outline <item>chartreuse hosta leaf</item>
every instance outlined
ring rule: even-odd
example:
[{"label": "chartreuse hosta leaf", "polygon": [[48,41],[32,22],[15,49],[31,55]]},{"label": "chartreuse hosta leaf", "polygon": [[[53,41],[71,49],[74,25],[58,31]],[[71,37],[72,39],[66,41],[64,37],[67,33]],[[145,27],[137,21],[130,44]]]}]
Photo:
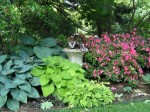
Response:
[{"label": "chartreuse hosta leaf", "polygon": [[44,74],[45,72],[46,71],[39,67],[35,67],[31,70],[31,74],[34,76],[40,76]]},{"label": "chartreuse hosta leaf", "polygon": [[46,75],[42,75],[40,78],[40,82],[41,86],[44,86],[48,84],[50,80],[48,79]]},{"label": "chartreuse hosta leaf", "polygon": [[44,86],[42,86],[42,90],[44,97],[46,97],[53,93],[54,91],[54,85],[52,84],[48,84]]}]

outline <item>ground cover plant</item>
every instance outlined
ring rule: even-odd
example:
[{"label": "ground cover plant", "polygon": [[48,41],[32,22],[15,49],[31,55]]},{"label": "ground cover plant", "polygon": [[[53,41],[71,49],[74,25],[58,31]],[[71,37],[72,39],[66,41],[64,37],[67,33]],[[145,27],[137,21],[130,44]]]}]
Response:
[{"label": "ground cover plant", "polygon": [[150,66],[150,49],[149,42],[150,44],[150,39],[145,40],[145,39],[140,36],[136,35],[136,31],[135,30],[130,34],[106,34],[108,33],[103,34],[102,38],[98,38],[90,37],[88,40],[87,47],[89,48],[89,52],[87,53],[85,57],[86,62],[84,66],[87,72],[87,77],[95,77],[104,78],[107,80],[115,81],[117,82],[126,81],[133,86],[137,85],[138,81],[143,75],[144,74],[143,69],[147,68],[148,70]]}]

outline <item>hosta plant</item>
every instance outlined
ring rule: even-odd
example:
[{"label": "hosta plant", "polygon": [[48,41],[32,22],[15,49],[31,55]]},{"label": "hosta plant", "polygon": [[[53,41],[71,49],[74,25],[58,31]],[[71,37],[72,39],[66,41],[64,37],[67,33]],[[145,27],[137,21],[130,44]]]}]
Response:
[{"label": "hosta plant", "polygon": [[73,89],[72,89],[69,91],[68,91],[63,100],[63,102],[67,102],[68,103],[72,106],[85,107],[92,107],[97,106],[98,108],[98,106],[110,103],[112,103],[112,102],[114,99],[113,93],[111,92],[110,88],[105,86],[105,85],[101,83],[102,84],[99,84],[93,81],[89,82],[83,82],[83,83],[78,85]]},{"label": "hosta plant", "polygon": [[75,63],[71,63],[71,62],[58,56],[53,56],[55,57],[50,57],[43,59],[45,65],[41,66],[37,66],[35,67],[31,70],[31,74],[34,76],[36,76],[40,77],[40,82],[42,91],[44,96],[46,97],[52,94],[56,96],[61,100],[62,100],[68,90],[73,89],[79,84],[80,84],[84,81],[87,81],[84,76],[84,72],[85,72],[79,65]]},{"label": "hosta plant", "polygon": [[37,98],[39,97],[39,93],[38,92],[34,86],[38,86],[39,84],[39,77],[33,77],[30,73],[30,71],[33,66],[34,61],[33,63],[34,58],[32,57],[28,57],[24,52],[20,52],[18,56],[13,56],[1,55],[0,58],[0,108],[6,105],[10,110],[17,111],[19,110],[20,102],[25,103],[27,103],[28,96],[30,98]]},{"label": "hosta plant", "polygon": [[102,35],[102,38],[98,38],[90,37],[87,44],[89,51],[85,57],[85,62],[84,66],[87,72],[88,76],[103,78],[107,80],[118,81],[116,82],[122,81],[126,81],[133,86],[138,83],[138,79],[142,77],[143,75],[143,68],[149,68],[150,66],[150,39],[146,40],[140,36],[136,35],[136,31],[133,31],[132,34],[107,34],[107,33]]},{"label": "hosta plant", "polygon": [[23,37],[21,37],[20,40],[21,46],[17,46],[19,47],[18,51],[19,50],[26,52],[29,56],[35,56],[41,59],[44,58],[48,57],[49,56],[61,56],[65,57],[65,56],[64,52],[63,52],[61,47],[57,45],[57,43],[56,39],[48,37],[49,38],[40,39],[36,41],[33,37],[25,36]]}]

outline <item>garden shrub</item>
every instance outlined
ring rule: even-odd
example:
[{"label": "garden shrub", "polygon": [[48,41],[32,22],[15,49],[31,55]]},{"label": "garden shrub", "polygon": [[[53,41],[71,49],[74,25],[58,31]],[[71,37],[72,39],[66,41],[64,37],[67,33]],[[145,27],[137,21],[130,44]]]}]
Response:
[{"label": "garden shrub", "polygon": [[136,35],[136,31],[133,31],[132,34],[113,34],[109,35],[106,33],[102,35],[102,38],[97,38],[91,37],[88,39],[87,46],[89,48],[89,52],[87,54],[86,53],[84,66],[87,72],[89,78],[90,76],[93,77],[105,78],[106,80],[110,80],[119,82],[124,80],[125,81],[129,82],[129,84],[137,84],[137,80],[141,77],[143,76],[143,68],[149,68],[150,66],[150,39],[146,40],[140,36]]},{"label": "garden shrub", "polygon": [[[18,102],[27,103],[27,98],[37,98],[39,97],[39,93],[38,92],[34,86],[38,86],[40,85],[39,81],[39,77],[33,77],[30,73],[31,68],[34,66],[35,62],[33,57],[29,57],[21,52],[20,52],[18,56],[14,56],[2,55],[0,57],[0,108],[4,106],[6,103],[6,105],[10,110],[14,111],[18,111],[19,109],[20,103]],[[38,65],[38,64],[39,63],[35,64]]]},{"label": "garden shrub", "polygon": [[37,66],[35,67],[31,70],[31,74],[34,76],[39,76],[40,78],[40,82],[42,91],[44,96],[46,97],[52,94],[53,95],[57,97],[60,100],[64,102],[74,106],[89,107],[97,106],[101,104],[106,104],[113,101],[113,97],[112,93],[109,88],[105,86],[100,84],[96,84],[95,82],[89,82],[84,76],[85,71],[83,70],[79,64],[73,63],[63,58],[58,56],[53,56],[55,57],[50,57],[43,59],[45,65],[41,66]]}]

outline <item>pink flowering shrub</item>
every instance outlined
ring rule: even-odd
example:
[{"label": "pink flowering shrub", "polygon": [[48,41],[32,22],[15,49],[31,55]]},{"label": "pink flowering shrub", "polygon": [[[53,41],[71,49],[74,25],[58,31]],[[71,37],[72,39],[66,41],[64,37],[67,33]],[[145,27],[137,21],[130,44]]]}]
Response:
[{"label": "pink flowering shrub", "polygon": [[143,76],[143,68],[150,68],[150,39],[148,40],[144,40],[141,36],[137,36],[135,31],[133,31],[132,34],[113,34],[109,35],[106,33],[102,35],[102,38],[99,38],[89,37],[87,44],[88,49],[89,47],[89,51],[87,54],[86,53],[84,66],[86,70],[88,75],[91,74],[91,76],[96,77],[102,78],[102,77],[108,80],[117,81],[126,81],[130,83],[131,84],[135,84],[139,78]]}]

